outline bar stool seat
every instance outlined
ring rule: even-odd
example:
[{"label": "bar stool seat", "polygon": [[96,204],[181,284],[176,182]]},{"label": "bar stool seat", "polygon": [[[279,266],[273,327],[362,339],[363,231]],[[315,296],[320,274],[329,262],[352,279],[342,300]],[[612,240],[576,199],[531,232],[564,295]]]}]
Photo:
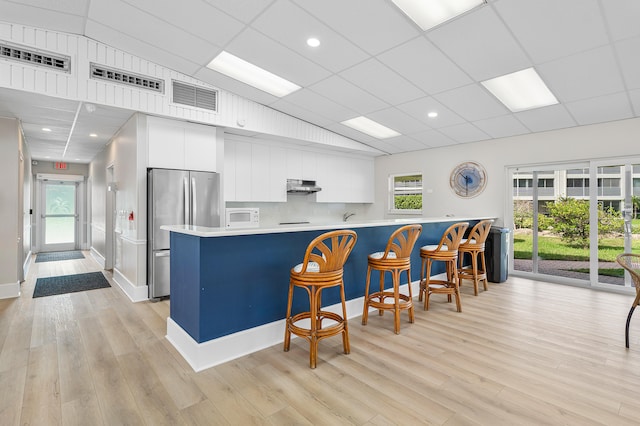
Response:
[{"label": "bar stool seat", "polygon": [[[289,351],[290,347],[291,334],[308,339],[310,346],[310,368],[316,368],[317,360],[318,342],[322,339],[342,333],[344,354],[349,354],[350,350],[343,276],[343,267],[357,239],[356,232],[349,230],[340,230],[325,233],[315,238],[307,247],[303,262],[293,267],[290,272],[290,281],[287,306],[284,345],[284,352]],[[322,310],[322,290],[330,287],[339,287],[342,309],[342,314]],[[309,310],[292,315],[292,305],[295,286],[304,289],[308,295],[309,303]],[[324,320],[330,320],[330,325],[323,324]]]},{"label": "bar stool seat", "polygon": [[[479,222],[473,227],[469,233],[468,238],[462,239],[458,249],[459,253],[459,263],[458,274],[461,284],[463,279],[473,280],[474,288],[474,295],[478,295],[479,282],[483,281],[484,290],[488,291],[488,281],[486,271],[485,248],[485,243],[494,220],[488,219]],[[463,266],[464,262],[465,253],[469,254],[471,265],[467,267]],[[478,268],[478,261],[480,261],[480,268]]]},{"label": "bar stool seat", "polygon": [[[461,313],[461,302],[460,298],[457,262],[458,254],[458,248],[465,232],[469,225],[469,222],[460,222],[452,225],[446,230],[437,245],[426,245],[421,247],[420,251],[420,255],[422,259],[419,300],[422,301],[424,295],[424,309],[428,311],[430,295],[434,293],[447,294],[447,300],[451,303],[452,295],[456,297],[456,303],[457,311]],[[431,279],[431,268],[434,261],[440,261],[445,263],[446,276],[446,280],[437,280]]]},{"label": "bar stool seat", "polygon": [[[407,310],[409,314],[409,322],[414,323],[414,311],[412,298],[410,264],[411,252],[422,229],[421,225],[407,225],[397,229],[390,237],[384,252],[376,252],[368,255],[368,264],[362,325],[366,325],[368,321],[368,313],[370,306],[378,310],[380,316],[387,310],[394,312],[394,332],[399,335],[400,327],[400,314],[402,310]],[[369,294],[371,273],[375,270],[380,270],[379,291]],[[403,271],[406,272],[408,284],[408,295],[399,293],[400,281],[400,276]],[[393,288],[388,290],[384,288],[385,272],[391,272]]]}]

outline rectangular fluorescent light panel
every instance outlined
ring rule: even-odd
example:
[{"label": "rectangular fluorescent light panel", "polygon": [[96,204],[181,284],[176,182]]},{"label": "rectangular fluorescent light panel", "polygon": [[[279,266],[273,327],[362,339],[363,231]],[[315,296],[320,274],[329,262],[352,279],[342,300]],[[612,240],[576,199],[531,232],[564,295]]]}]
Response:
[{"label": "rectangular fluorescent light panel", "polygon": [[517,112],[556,104],[559,102],[537,73],[534,68],[528,68],[523,70],[481,82],[484,87],[513,112]]},{"label": "rectangular fluorescent light panel", "polygon": [[209,68],[278,97],[283,97],[301,88],[301,87],[291,82],[231,54],[225,51],[223,51],[206,66]]},{"label": "rectangular fluorescent light panel", "polygon": [[362,116],[341,122],[343,124],[356,130],[378,139],[384,139],[392,137],[401,136],[398,132],[380,124],[363,116]]},{"label": "rectangular fluorescent light panel", "polygon": [[392,0],[398,7],[424,31],[426,31],[473,9],[487,2],[484,0]]}]

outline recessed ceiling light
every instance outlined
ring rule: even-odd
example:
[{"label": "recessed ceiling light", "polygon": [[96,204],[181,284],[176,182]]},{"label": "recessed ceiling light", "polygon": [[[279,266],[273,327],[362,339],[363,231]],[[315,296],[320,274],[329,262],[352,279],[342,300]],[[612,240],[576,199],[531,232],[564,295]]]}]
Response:
[{"label": "recessed ceiling light", "polygon": [[368,135],[379,139],[383,139],[397,136],[401,136],[398,132],[380,124],[363,116],[362,116],[341,122],[343,124]]},{"label": "recessed ceiling light", "polygon": [[424,31],[428,30],[472,9],[486,3],[486,0],[425,0],[421,1],[411,0],[392,0],[398,7]]},{"label": "recessed ceiling light", "polygon": [[513,112],[517,112],[556,104],[559,102],[537,73],[534,68],[528,68],[523,70],[481,82],[484,87]]},{"label": "recessed ceiling light", "polygon": [[97,137],[98,135],[95,133],[90,133],[89,136],[93,138]]},{"label": "recessed ceiling light", "polygon": [[314,37],[310,37],[312,38],[307,39],[307,45],[311,47],[318,47],[320,44],[320,40]]},{"label": "recessed ceiling light", "polygon": [[301,88],[301,87],[289,81],[233,55],[223,50],[219,55],[214,58],[207,66],[209,68],[278,97],[283,97]]},{"label": "recessed ceiling light", "polygon": [[48,128],[44,127],[46,128],[42,128],[42,131],[47,132],[51,132],[51,130],[52,129]]},{"label": "recessed ceiling light", "polygon": [[430,112],[426,115],[430,118],[436,118],[438,115],[438,113],[434,111]]}]

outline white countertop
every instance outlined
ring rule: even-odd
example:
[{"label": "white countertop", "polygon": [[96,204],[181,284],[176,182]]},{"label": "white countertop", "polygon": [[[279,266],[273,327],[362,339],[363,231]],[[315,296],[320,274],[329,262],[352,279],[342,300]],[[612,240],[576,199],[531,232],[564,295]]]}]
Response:
[{"label": "white countertop", "polygon": [[162,225],[161,229],[174,232],[202,237],[216,237],[278,233],[295,232],[318,230],[330,230],[385,226],[401,224],[420,223],[420,224],[431,223],[461,221],[489,219],[494,217],[416,217],[412,218],[375,220],[355,222],[348,221],[344,222],[322,223],[294,224],[269,226],[254,228],[232,228],[210,227],[187,225]]}]

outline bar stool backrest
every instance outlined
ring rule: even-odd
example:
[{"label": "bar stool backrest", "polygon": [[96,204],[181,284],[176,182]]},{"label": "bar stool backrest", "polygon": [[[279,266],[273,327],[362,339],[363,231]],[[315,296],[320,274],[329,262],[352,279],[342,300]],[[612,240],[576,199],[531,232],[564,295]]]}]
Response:
[{"label": "bar stool backrest", "polygon": [[[317,268],[317,272],[321,273],[338,271],[342,269],[357,240],[357,233],[351,230],[338,230],[325,233],[317,237],[311,241],[307,248],[300,273],[303,274],[309,270]],[[312,262],[319,265],[315,268],[308,266]]]},{"label": "bar stool backrest", "polygon": [[492,225],[494,221],[493,219],[487,219],[479,222],[472,228],[469,234],[465,243],[461,244],[461,246],[470,245],[481,245],[485,244],[487,238]]},{"label": "bar stool backrest", "polygon": [[453,252],[457,251],[465,232],[469,225],[469,222],[460,222],[452,225],[444,232],[442,237],[437,248],[438,251],[442,250],[442,246],[446,246],[446,250],[449,252]]},{"label": "bar stool backrest", "polygon": [[629,272],[632,278],[637,291],[640,291],[640,254],[623,253],[617,256],[616,261],[625,269]]},{"label": "bar stool backrest", "polygon": [[381,259],[386,259],[391,251],[395,253],[396,259],[409,258],[416,242],[422,230],[422,226],[418,224],[414,224],[410,225],[407,225],[397,229],[390,237],[387,243],[384,254]]}]

